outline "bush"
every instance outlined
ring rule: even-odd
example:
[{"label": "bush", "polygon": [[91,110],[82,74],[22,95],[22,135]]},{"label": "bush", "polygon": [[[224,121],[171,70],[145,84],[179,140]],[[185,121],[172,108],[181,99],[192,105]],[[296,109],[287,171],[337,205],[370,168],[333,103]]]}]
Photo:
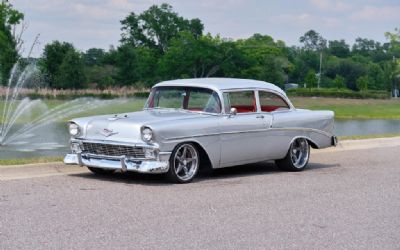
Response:
[{"label": "bush", "polygon": [[388,99],[391,97],[390,92],[384,91],[374,91],[370,90],[360,91],[354,91],[347,89],[342,89],[320,88],[321,89],[313,88],[310,89],[306,88],[300,88],[296,89],[291,89],[286,92],[290,96],[294,96],[317,97],[326,97],[341,98],[364,99]]},{"label": "bush", "polygon": [[[143,88],[140,89],[136,88],[110,88],[106,89],[83,89],[77,90],[43,89],[21,89],[19,98],[27,97],[31,99],[49,99],[68,100],[85,97],[90,97],[102,99],[125,98],[147,98],[149,95],[149,89]],[[7,87],[0,87],[0,99],[6,95],[7,91]]]}]

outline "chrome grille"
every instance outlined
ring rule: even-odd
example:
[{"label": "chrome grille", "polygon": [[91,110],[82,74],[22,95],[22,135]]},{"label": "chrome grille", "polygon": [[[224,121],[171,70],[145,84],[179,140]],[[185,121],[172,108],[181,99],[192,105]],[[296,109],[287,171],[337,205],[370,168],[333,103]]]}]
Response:
[{"label": "chrome grille", "polygon": [[83,149],[83,153],[88,153],[97,155],[114,156],[124,156],[136,158],[145,158],[144,151],[142,147],[137,147],[121,145],[104,144],[98,143],[94,143],[84,142],[82,143]]}]

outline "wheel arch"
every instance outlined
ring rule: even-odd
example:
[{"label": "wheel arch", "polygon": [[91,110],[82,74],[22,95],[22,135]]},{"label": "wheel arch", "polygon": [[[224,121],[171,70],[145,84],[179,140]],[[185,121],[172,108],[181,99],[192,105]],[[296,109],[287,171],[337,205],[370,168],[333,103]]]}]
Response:
[{"label": "wheel arch", "polygon": [[293,137],[289,144],[289,148],[291,144],[292,145],[293,142],[297,139],[302,138],[306,139],[310,146],[315,149],[319,149],[319,147],[317,143],[313,140],[307,136],[301,135]]},{"label": "wheel arch", "polygon": [[213,164],[211,160],[210,159],[209,155],[203,146],[198,142],[194,140],[186,140],[188,141],[183,141],[178,143],[174,148],[174,149],[183,144],[188,143],[193,144],[196,148],[198,151],[200,159],[200,164],[199,169],[211,169],[213,168]]}]

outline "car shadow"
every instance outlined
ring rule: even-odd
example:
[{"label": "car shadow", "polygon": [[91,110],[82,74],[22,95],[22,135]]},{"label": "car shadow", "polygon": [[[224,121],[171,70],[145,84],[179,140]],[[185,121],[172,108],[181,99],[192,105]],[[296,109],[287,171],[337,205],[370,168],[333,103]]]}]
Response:
[{"label": "car shadow", "polygon": [[[285,174],[286,172],[279,169],[274,162],[259,162],[261,163],[256,163],[236,166],[227,168],[215,169],[211,171],[204,170],[199,172],[197,177],[193,180],[192,184],[221,179],[232,179],[249,176],[277,174]],[[161,186],[174,185],[166,177],[165,175],[155,174],[143,174],[132,172],[124,173],[118,172],[106,175],[94,174],[88,171],[87,173],[71,174],[69,176],[73,177],[89,179],[108,182],[114,182],[128,184],[133,184],[153,186]],[[303,171],[299,173],[328,168],[339,167],[339,164],[309,163],[308,167]]]}]

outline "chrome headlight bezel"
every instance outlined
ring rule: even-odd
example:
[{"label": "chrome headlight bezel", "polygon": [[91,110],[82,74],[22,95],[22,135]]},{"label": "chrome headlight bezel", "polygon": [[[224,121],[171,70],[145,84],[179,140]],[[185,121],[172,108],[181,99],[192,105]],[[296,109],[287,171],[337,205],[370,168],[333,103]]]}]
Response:
[{"label": "chrome headlight bezel", "polygon": [[147,142],[151,142],[154,138],[154,133],[152,129],[148,127],[145,126],[141,128],[141,137],[143,141]]},{"label": "chrome headlight bezel", "polygon": [[76,137],[80,135],[81,131],[81,129],[78,124],[74,123],[75,122],[70,122],[69,124],[68,122],[68,127],[69,133],[72,137]]}]

